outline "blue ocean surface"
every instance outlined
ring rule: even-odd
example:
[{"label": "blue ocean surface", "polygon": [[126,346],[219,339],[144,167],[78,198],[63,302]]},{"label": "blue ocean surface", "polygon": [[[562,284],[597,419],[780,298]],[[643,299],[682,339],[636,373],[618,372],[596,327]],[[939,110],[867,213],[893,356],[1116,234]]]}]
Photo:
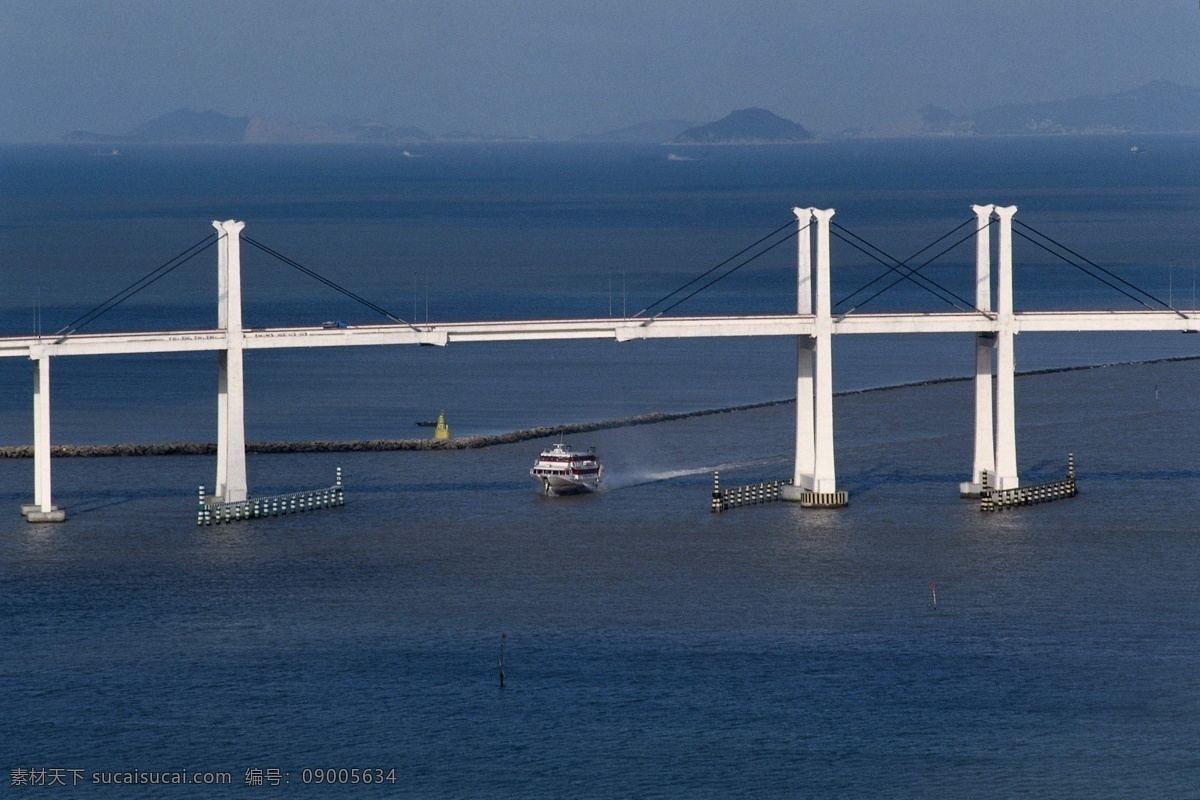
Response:
[{"label": "blue ocean surface", "polygon": [[[1195,524],[1200,376],[1196,360],[1101,365],[1200,355],[1198,337],[1175,334],[1020,335],[1017,368],[1097,367],[1018,378],[1018,458],[1023,482],[1060,478],[1074,453],[1081,495],[1065,502],[989,515],[956,495],[972,464],[973,390],[969,381],[854,391],[970,374],[975,350],[970,336],[837,337],[835,348],[837,485],[851,494],[848,509],[816,512],[781,503],[709,513],[714,470],[725,486],[789,477],[795,432],[793,403],[582,434],[572,444],[597,447],[609,477],[600,494],[547,499],[527,474],[542,441],[467,451],[251,455],[247,471],[254,496],[327,485],[344,469],[345,508],[217,527],[195,526],[196,485],[212,483],[214,458],[198,456],[54,460],[54,498],[69,514],[64,525],[28,525],[17,508],[32,498],[32,462],[0,459],[0,679],[5,703],[0,758],[11,795],[48,793],[18,784],[39,771],[64,777],[72,795],[206,797],[245,792],[332,797],[1100,797],[1196,797],[1199,784],[1200,541]],[[1200,139],[1115,137],[850,141],[799,147],[697,148],[481,145],[426,148],[123,148],[119,156],[77,147],[0,148],[0,334],[52,333],[209,234],[211,219],[245,219],[246,234],[403,318],[424,321],[630,316],[790,220],[792,205],[834,207],[838,224],[903,260],[971,217],[971,203],[1018,204],[1018,218],[1178,309],[1195,308]],[[264,351],[247,354],[247,438],[257,440],[404,438],[429,434],[414,424],[445,412],[455,435],[782,400],[794,397],[795,342],[784,338],[686,341],[558,342]],[[212,353],[53,359],[54,443],[214,441],[217,371]],[[247,326],[377,322],[380,317],[250,246],[243,248]],[[100,331],[215,326],[216,258],[211,248],[84,329]],[[669,313],[787,313],[795,307],[795,247],[785,243]],[[1018,237],[1015,280],[1018,309],[1138,308],[1134,301]],[[27,360],[0,358],[0,444],[29,444],[32,374]],[[887,270],[839,238],[832,246],[835,302]],[[969,298],[974,251],[967,240],[921,272]],[[106,775],[228,772],[228,786],[109,785]],[[948,310],[927,292],[903,282],[862,310]]]}]

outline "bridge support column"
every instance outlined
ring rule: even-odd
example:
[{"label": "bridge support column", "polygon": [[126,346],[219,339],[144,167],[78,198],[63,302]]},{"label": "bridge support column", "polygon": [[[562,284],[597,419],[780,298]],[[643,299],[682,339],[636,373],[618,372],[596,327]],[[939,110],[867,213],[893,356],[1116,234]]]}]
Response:
[{"label": "bridge support column", "polygon": [[[965,498],[978,498],[981,492],[983,474],[995,474],[994,414],[993,409],[993,373],[992,358],[997,339],[993,333],[976,335],[974,460],[970,480],[960,484],[960,495]],[[991,310],[990,219],[994,209],[994,205],[976,206],[971,207],[977,217],[976,248],[976,309],[986,312]]]},{"label": "bridge support column", "polygon": [[1015,428],[1015,367],[1014,338],[1017,331],[1013,301],[1012,220],[1017,210],[1016,206],[994,208],[999,222],[998,253],[997,312],[996,416],[996,479],[993,486],[998,489],[1013,489],[1019,486],[1016,453]]},{"label": "bridge support column", "polygon": [[22,506],[21,510],[28,522],[61,522],[65,520],[65,512],[52,504],[51,483],[50,391],[50,380],[49,376],[50,360],[49,355],[30,353],[35,362],[33,401],[34,439],[34,504]]},{"label": "bridge support column", "polygon": [[[797,344],[796,425],[796,435],[793,486],[811,490],[814,471],[815,453],[814,404],[814,353],[815,341],[812,336],[799,336]],[[811,268],[811,241],[810,228],[812,217],[812,208],[793,208],[798,227],[797,241],[798,295],[797,313],[802,315],[813,314],[813,294]]]},{"label": "bridge support column", "polygon": [[247,500],[244,411],[243,364],[243,333],[240,270],[240,233],[246,224],[233,220],[212,222],[218,233],[218,327],[226,333],[226,348],[218,353],[218,425],[215,497],[225,502],[236,502]]},{"label": "bridge support column", "polygon": [[[800,209],[796,212],[800,225],[806,224],[803,218],[808,213],[817,224],[816,260],[814,336],[802,338],[799,349],[797,389],[797,456],[795,485],[782,492],[783,499],[800,501],[806,507],[835,507],[847,505],[847,493],[837,491],[834,452],[833,421],[832,332],[830,272],[830,221],[835,212],[831,209]],[[804,313],[805,291],[805,262],[800,258],[800,313]],[[811,472],[807,472],[809,451],[812,455]],[[801,248],[807,243],[807,236],[802,235]],[[811,434],[811,446],[806,442]]]},{"label": "bridge support column", "polygon": [[813,479],[813,492],[822,493],[836,493],[833,436],[832,333],[830,271],[830,220],[835,213],[833,209],[823,210],[813,209],[813,215],[818,224],[817,241],[817,264],[814,364],[815,368],[814,389],[815,455]]}]

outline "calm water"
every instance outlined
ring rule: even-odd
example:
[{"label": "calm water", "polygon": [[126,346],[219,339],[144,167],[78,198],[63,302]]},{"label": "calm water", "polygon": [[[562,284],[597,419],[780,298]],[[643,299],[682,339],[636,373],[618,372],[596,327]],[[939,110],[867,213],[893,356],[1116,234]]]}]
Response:
[{"label": "calm water", "polygon": [[[254,494],[325,485],[340,464],[349,484],[344,510],[243,525],[197,529],[191,510],[196,484],[212,481],[211,458],[58,460],[55,498],[70,514],[64,526],[29,526],[15,512],[31,496],[30,462],[0,462],[0,598],[5,724],[0,729],[0,763],[11,769],[230,771],[233,787],[167,789],[179,797],[245,792],[246,769],[281,769],[291,795],[440,797],[1196,797],[1199,780],[1200,543],[1195,524],[1200,375],[1192,361],[1029,376],[1018,381],[1018,449],[1023,480],[1057,477],[1074,451],[1083,493],[1073,501],[985,517],[955,493],[971,462],[971,384],[953,383],[844,396],[836,404],[838,476],[853,504],[840,512],[808,512],[783,504],[709,514],[712,469],[729,485],[789,475],[792,405],[589,434],[610,471],[609,490],[590,497],[542,499],[525,474],[539,443],[464,452],[250,457]],[[1190,307],[1200,180],[1195,139],[876,143],[706,151],[672,162],[658,148],[473,148],[433,150],[413,158],[375,149],[129,151],[116,159],[49,147],[0,150],[0,328],[7,333],[55,329],[207,234],[210,218],[245,218],[248,234],[402,315],[431,319],[593,315],[632,313],[787,220],[791,204],[837,207],[839,223],[896,254],[909,255],[968,217],[970,202],[1017,203],[1021,219],[1179,306]],[[250,439],[406,436],[443,408],[457,433],[788,398],[794,377],[794,343],[744,341],[472,346],[251,354],[247,361]],[[61,358],[54,362],[54,440],[61,442],[212,440],[215,425],[213,357]],[[973,354],[969,337],[849,341],[836,341],[836,379],[843,390],[968,372]],[[214,323],[212,251],[94,324],[98,331]],[[247,324],[373,318],[247,249]],[[1195,336],[1021,337],[1020,368],[1196,354]],[[1129,307],[1128,301],[1017,241],[1019,307]],[[779,252],[723,282],[679,311],[785,312],[794,301],[789,254]],[[29,364],[0,362],[0,436],[5,444],[29,442]],[[396,768],[394,786],[304,787],[304,768]],[[835,241],[835,299],[881,269]],[[970,243],[948,255],[938,281],[970,287]],[[937,310],[937,300],[898,287],[879,307]],[[164,794],[157,787],[77,787],[72,793],[138,797]],[[507,687],[498,689],[497,656],[503,632]]]}]

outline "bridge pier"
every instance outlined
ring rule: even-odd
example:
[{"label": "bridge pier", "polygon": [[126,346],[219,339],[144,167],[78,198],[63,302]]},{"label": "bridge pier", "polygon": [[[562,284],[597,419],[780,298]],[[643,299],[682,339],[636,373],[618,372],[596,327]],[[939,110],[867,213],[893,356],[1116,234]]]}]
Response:
[{"label": "bridge pier", "polygon": [[[1002,207],[990,206],[972,206],[978,220],[976,243],[977,279],[976,306],[982,312],[991,311],[989,218],[994,214],[999,222],[995,331],[976,335],[975,404],[975,452],[971,480],[960,484],[960,495],[965,498],[979,498],[986,474],[988,486],[996,490],[1019,488],[1015,434],[1015,337],[1017,330],[1013,299],[1012,220],[1017,210],[1016,206]],[[994,349],[995,357],[994,404],[992,353]]]},{"label": "bridge pier", "polygon": [[34,504],[22,505],[21,512],[29,522],[61,522],[65,520],[65,512],[52,504],[51,483],[50,391],[50,357],[43,352],[36,352],[31,349],[30,358],[35,362],[33,396],[34,454]]},{"label": "bridge pier", "polygon": [[[815,296],[814,334],[799,337],[797,367],[797,425],[796,458],[793,485],[782,487],[782,499],[801,502],[804,507],[839,507],[848,504],[848,493],[837,491],[833,430],[832,335],[830,268],[830,221],[835,212],[831,209],[796,209],[794,211],[801,231],[798,235],[798,314],[813,313]],[[813,219],[817,225],[816,258],[816,281],[811,280],[810,238],[807,230]]]},{"label": "bridge pier", "polygon": [[996,396],[996,470],[994,488],[1001,490],[1014,489],[1019,487],[1016,454],[1015,429],[1015,364],[1014,341],[1016,326],[1013,301],[1012,220],[1017,210],[1016,206],[994,208],[999,223],[998,246]]},{"label": "bridge pier", "polygon": [[[960,484],[960,495],[964,498],[978,498],[981,494],[984,474],[995,474],[994,417],[993,408],[993,352],[996,346],[996,335],[990,332],[976,334],[974,460],[970,480]],[[990,221],[995,205],[975,206],[971,207],[977,217],[976,248],[976,308],[983,312],[991,311],[991,254]]]},{"label": "bridge pier", "polygon": [[243,337],[240,267],[240,233],[245,226],[244,222],[227,220],[212,223],[218,234],[218,328],[225,333],[225,347],[218,352],[218,408],[217,463],[214,496],[220,502],[244,502],[248,495],[246,471],[244,411]]},{"label": "bridge pier", "polygon": [[[812,489],[815,456],[814,421],[814,357],[815,339],[811,336],[801,335],[797,339],[796,428],[794,471],[792,493]],[[797,313],[802,315],[813,314],[813,294],[811,268],[811,232],[812,208],[792,208],[798,223],[797,245],[798,289]]]},{"label": "bridge pier", "polygon": [[[218,327],[225,335],[224,347],[218,351],[218,419],[215,499],[222,502],[241,502],[247,499],[244,410],[243,339],[240,264],[240,232],[246,226],[243,221],[212,222],[218,233]],[[63,522],[66,513],[52,503],[51,484],[50,389],[50,358],[48,346],[30,346],[29,355],[35,364],[33,394],[34,460],[34,503],[21,505],[21,513],[30,522]]]}]

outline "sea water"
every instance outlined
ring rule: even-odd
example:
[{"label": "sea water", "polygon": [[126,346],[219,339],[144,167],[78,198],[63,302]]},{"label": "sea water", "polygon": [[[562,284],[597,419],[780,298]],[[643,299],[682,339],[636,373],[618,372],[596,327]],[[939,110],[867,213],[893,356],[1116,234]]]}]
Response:
[{"label": "sea water", "polygon": [[[842,395],[835,406],[838,483],[852,498],[844,511],[808,511],[783,503],[710,514],[713,470],[726,486],[790,476],[795,423],[791,404],[587,434],[573,444],[598,447],[609,490],[580,498],[542,498],[527,473],[540,442],[469,451],[250,456],[248,470],[253,495],[328,485],[338,465],[347,475],[346,508],[208,529],[194,525],[195,485],[212,481],[211,457],[55,460],[55,501],[69,513],[65,525],[28,525],[16,511],[32,494],[30,461],[0,461],[0,587],[5,715],[0,751],[10,785],[16,770],[56,770],[83,795],[158,796],[158,787],[91,785],[111,773],[229,772],[231,787],[172,787],[172,797],[270,791],[328,796],[499,797],[970,797],[1190,796],[1200,782],[1196,493],[1200,384],[1194,362],[1178,361],[1026,376],[1017,381],[1019,467],[1024,481],[1060,478],[1073,451],[1082,493],[1074,500],[985,516],[955,492],[972,461],[972,385],[966,381]],[[8,148],[0,152],[0,326],[5,334],[52,333],[209,233],[210,219],[245,219],[246,234],[408,320],[629,316],[788,221],[793,205],[837,208],[837,223],[903,259],[971,217],[970,203],[1018,204],[1018,218],[1177,307],[1191,309],[1199,193],[1195,138],[835,142],[811,147],[669,149],[554,145],[387,148],[125,149],[116,157],[78,148]],[[455,434],[786,399],[794,393],[795,341],[740,339],[295,350],[246,355],[248,439],[402,438],[428,432],[413,425],[445,411]],[[97,443],[215,439],[215,359],[209,354],[56,358],[52,367],[54,442]],[[834,378],[841,391],[970,374],[971,337],[839,337]],[[245,245],[246,325],[380,322],[379,317],[305,276]],[[211,249],[84,329],[131,330],[215,325],[215,257]],[[1200,344],[1181,334],[1019,336],[1017,365],[1023,370],[1196,355]],[[794,253],[786,243],[670,313],[788,313],[795,305]],[[1017,308],[1134,308],[1134,302],[1018,238]],[[4,358],[0,426],[4,445],[30,442],[30,365]],[[832,254],[835,301],[885,270],[838,239]],[[969,298],[975,257],[969,240],[922,272]],[[876,310],[943,310],[941,301],[906,283],[876,300]],[[315,785],[326,769],[394,770],[395,783]]]}]

